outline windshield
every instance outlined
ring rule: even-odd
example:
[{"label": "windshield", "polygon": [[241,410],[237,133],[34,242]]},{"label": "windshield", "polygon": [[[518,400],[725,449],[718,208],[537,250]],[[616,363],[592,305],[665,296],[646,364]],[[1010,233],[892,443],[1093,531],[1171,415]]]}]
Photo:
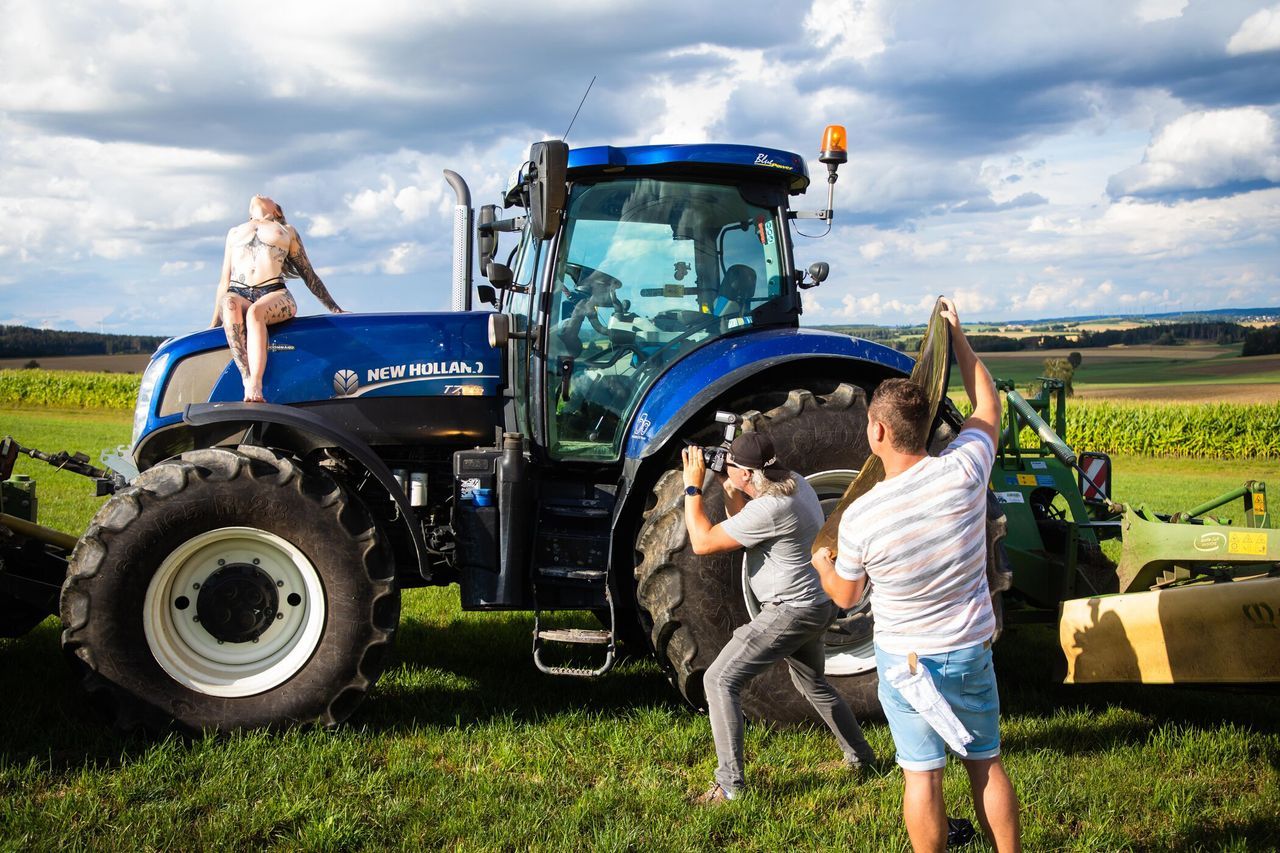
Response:
[{"label": "windshield", "polygon": [[783,257],[775,211],[746,201],[735,186],[650,179],[629,179],[573,187],[555,277],[548,343],[548,428],[552,455],[558,458],[613,459],[618,455],[622,428],[647,387],[668,363],[709,339],[752,324],[752,312],[784,291]]}]

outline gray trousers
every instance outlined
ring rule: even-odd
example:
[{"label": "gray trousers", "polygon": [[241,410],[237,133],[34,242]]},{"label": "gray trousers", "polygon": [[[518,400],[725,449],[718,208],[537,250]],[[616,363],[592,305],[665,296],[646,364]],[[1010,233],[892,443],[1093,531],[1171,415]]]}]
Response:
[{"label": "gray trousers", "polygon": [[744,787],[743,736],[744,720],[740,696],[745,684],[779,660],[785,659],[794,685],[811,704],[834,735],[847,761],[853,764],[874,762],[874,754],[851,710],[830,685],[824,674],[825,661],[823,635],[840,610],[832,601],[811,606],[795,606],[784,604],[766,604],[752,621],[738,628],[705,674],[704,686],[718,761],[716,780],[724,790],[736,793]]}]

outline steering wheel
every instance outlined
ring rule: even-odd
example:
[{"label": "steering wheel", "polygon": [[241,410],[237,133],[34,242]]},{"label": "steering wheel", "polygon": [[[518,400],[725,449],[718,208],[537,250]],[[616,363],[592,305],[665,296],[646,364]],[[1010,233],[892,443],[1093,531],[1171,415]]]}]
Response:
[{"label": "steering wheel", "polygon": [[593,368],[607,368],[616,363],[623,355],[630,353],[638,357],[640,361],[644,361],[644,354],[632,343],[616,343],[579,360],[578,364]]},{"label": "steering wheel", "polygon": [[642,366],[661,363],[661,355],[666,351],[674,347],[694,334],[719,324],[721,317],[713,314],[704,314],[698,313],[699,319],[691,323],[686,329],[654,351],[642,356]]}]

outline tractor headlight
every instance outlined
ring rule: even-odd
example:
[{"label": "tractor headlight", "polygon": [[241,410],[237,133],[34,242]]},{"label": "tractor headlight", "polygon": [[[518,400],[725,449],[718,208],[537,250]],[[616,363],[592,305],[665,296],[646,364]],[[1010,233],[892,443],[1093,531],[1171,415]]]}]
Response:
[{"label": "tractor headlight", "polygon": [[228,349],[224,347],[186,357],[175,363],[164,386],[157,410],[158,416],[165,417],[183,412],[187,404],[208,402],[212,391],[220,377],[227,369],[231,359]]},{"label": "tractor headlight", "polygon": [[169,354],[165,353],[152,360],[147,367],[142,378],[135,407],[131,445],[136,445],[148,420],[156,384],[164,376],[169,360]]}]

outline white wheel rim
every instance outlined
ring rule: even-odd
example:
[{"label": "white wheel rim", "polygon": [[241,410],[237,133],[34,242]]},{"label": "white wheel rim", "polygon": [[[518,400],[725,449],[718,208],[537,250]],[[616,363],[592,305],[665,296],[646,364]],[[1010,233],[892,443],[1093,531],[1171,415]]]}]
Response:
[{"label": "white wheel rim", "polygon": [[[862,674],[876,669],[873,639],[868,639],[862,642],[839,646],[828,644],[825,649],[825,674],[832,676],[846,676]],[[821,498],[842,495],[859,471],[851,469],[833,469],[806,475],[806,479]],[[762,609],[750,587],[748,566],[744,556],[741,569],[743,594],[749,616],[754,619]],[[864,610],[870,607],[870,598],[868,594],[853,610]]]},{"label": "white wheel rim", "polygon": [[[157,663],[176,681],[197,692],[220,697],[241,697],[255,695],[277,687],[296,674],[312,656],[322,636],[325,620],[324,589],[313,564],[297,547],[273,533],[250,527],[227,527],[205,532],[184,542],[167,556],[150,580],[144,601],[143,626],[148,646]],[[251,641],[220,641],[200,624],[196,602],[205,583],[225,566],[249,565],[275,586],[279,602],[269,625]]]}]

